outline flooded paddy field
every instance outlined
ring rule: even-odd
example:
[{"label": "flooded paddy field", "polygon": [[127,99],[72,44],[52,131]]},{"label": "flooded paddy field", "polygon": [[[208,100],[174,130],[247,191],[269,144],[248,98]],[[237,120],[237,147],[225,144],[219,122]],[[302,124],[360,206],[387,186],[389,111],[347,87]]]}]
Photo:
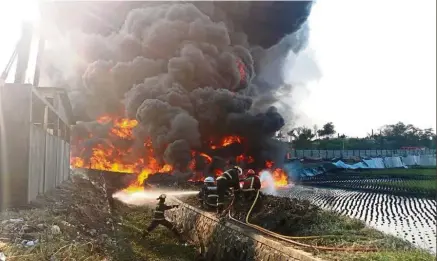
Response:
[{"label": "flooded paddy field", "polygon": [[352,191],[340,189],[318,188],[307,186],[296,185],[288,189],[278,191],[280,196],[301,199],[305,199],[316,205],[325,209],[332,210],[350,217],[359,219],[363,221],[368,225],[379,230],[406,240],[421,248],[425,249],[436,254],[436,200],[432,199],[399,196],[386,194]]}]

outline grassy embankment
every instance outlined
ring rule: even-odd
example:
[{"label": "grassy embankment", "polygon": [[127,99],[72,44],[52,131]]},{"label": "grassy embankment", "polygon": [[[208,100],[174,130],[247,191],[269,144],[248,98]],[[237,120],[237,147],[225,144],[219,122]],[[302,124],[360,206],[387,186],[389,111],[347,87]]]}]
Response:
[{"label": "grassy embankment", "polygon": [[[107,260],[129,261],[134,260],[193,260],[196,253],[194,248],[177,244],[171,233],[164,228],[158,228],[144,240],[139,233],[151,222],[151,210],[146,208],[131,208],[120,204],[116,205],[115,213],[111,214],[104,194],[98,186],[83,178],[74,175],[73,180],[63,185],[52,193],[41,198],[29,209],[0,213],[0,251],[6,255],[8,260],[32,261],[37,260],[86,260],[90,261]],[[26,240],[38,240],[34,246],[25,246]],[[20,221],[10,221],[15,218],[24,220]],[[57,231],[54,226],[58,226],[61,230]]]},{"label": "grassy embankment", "polygon": [[[413,261],[419,260],[428,261],[435,260],[434,256],[423,250],[415,248],[410,243],[368,227],[361,221],[342,216],[330,211],[325,211],[311,204],[307,201],[269,196],[262,196],[259,203],[256,206],[250,216],[249,222],[283,235],[296,237],[303,236],[326,236],[315,239],[295,239],[296,241],[316,246],[325,246],[343,248],[377,248],[378,252],[356,252],[326,251],[309,248],[303,248],[303,250],[311,252],[325,260],[340,260],[344,261],[361,260],[369,260],[394,261],[398,260]],[[248,211],[251,204],[244,203],[240,203],[235,204],[232,216],[243,222],[244,222]],[[196,199],[193,197],[184,200],[188,203],[195,206],[197,205]],[[294,246],[296,249],[301,247]]]}]

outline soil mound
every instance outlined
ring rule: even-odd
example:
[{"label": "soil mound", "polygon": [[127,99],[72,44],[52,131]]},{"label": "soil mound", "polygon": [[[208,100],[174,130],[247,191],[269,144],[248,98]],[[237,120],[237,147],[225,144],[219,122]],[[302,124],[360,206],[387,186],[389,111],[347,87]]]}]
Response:
[{"label": "soil mound", "polygon": [[[307,228],[314,225],[321,216],[322,213],[320,208],[312,204],[308,201],[300,201],[296,199],[292,199],[267,195],[261,193],[249,217],[249,222],[253,223],[272,231],[283,234],[292,235],[297,235],[305,232]],[[250,210],[253,201],[249,200],[239,200],[234,203],[234,210],[232,213],[233,217],[243,222],[245,222],[249,209]]]}]

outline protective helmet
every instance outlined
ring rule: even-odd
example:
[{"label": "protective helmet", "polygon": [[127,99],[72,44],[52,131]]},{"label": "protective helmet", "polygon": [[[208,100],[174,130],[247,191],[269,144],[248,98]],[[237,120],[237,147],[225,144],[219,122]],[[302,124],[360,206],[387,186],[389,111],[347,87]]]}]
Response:
[{"label": "protective helmet", "polygon": [[162,194],[156,199],[159,200],[165,200],[166,198],[166,194]]},{"label": "protective helmet", "polygon": [[243,174],[243,170],[238,166],[234,166],[234,169],[236,169],[238,173],[239,177],[240,176]]},{"label": "protective helmet", "polygon": [[212,177],[207,177],[204,179],[204,183],[214,183],[214,178]]},{"label": "protective helmet", "polygon": [[249,169],[247,172],[247,175],[250,176],[256,175],[255,171],[253,169]]}]

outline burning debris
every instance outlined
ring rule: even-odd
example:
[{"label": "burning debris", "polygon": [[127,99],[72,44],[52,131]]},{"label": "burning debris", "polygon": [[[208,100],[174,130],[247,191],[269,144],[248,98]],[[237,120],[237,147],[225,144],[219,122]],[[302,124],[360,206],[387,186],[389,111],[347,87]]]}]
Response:
[{"label": "burning debris", "polygon": [[[77,116],[96,121],[77,124],[73,132],[71,166],[78,168],[85,168],[137,174],[138,178],[129,189],[141,188],[145,180],[158,173],[165,173],[172,176],[190,173],[188,179],[201,180],[207,176],[216,176],[232,165],[253,169],[257,172],[267,169],[272,171],[278,185],[285,185],[289,182],[286,173],[281,169],[285,151],[284,144],[271,138],[285,125],[284,119],[273,105],[262,113],[254,104],[259,98],[259,93],[274,92],[278,87],[259,85],[256,77],[259,72],[259,57],[267,52],[258,45],[275,44],[280,38],[272,36],[268,42],[265,38],[257,38],[248,24],[239,19],[248,19],[247,14],[254,10],[250,2],[241,2],[233,8],[222,3],[205,2],[199,3],[144,3],[141,8],[130,10],[120,28],[107,36],[80,33],[72,34],[71,41],[77,44],[77,53],[81,60],[76,69],[82,80],[71,93]],[[300,27],[307,17],[311,3],[298,3],[294,4],[299,14],[294,30],[301,32]],[[306,37],[294,37],[290,48],[297,52],[306,41]],[[242,17],[238,17],[236,9],[241,11]],[[245,29],[250,33],[249,37],[244,34]],[[263,3],[269,7],[278,5]]]}]

